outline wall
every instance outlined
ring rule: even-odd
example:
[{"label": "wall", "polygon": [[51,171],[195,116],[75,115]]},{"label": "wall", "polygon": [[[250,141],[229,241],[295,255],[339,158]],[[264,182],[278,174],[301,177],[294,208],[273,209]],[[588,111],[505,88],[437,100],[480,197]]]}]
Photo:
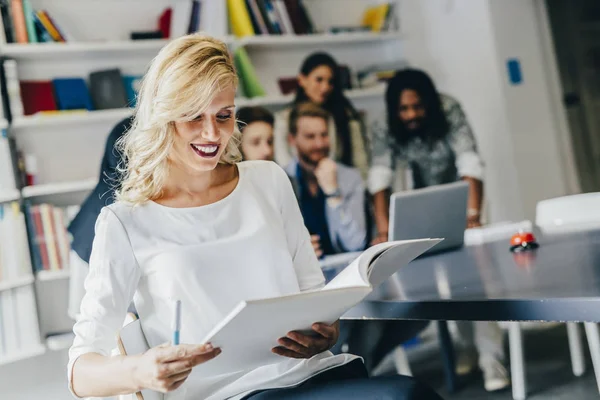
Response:
[{"label": "wall", "polygon": [[451,95],[460,101],[474,130],[481,154],[486,165],[485,186],[487,211],[489,221],[518,220],[524,217],[517,171],[512,161],[515,157],[509,125],[506,120],[507,112],[502,91],[501,76],[503,72],[496,53],[488,3],[484,1],[402,0],[399,7],[401,31],[406,34],[405,53],[409,63],[430,73],[440,91]]},{"label": "wall", "polygon": [[545,62],[544,46],[542,41],[543,29],[542,22],[536,12],[536,1],[532,0],[489,0],[497,53],[501,63],[513,57],[520,61],[523,77],[523,83],[519,85],[510,85],[507,78],[503,79],[503,90],[515,155],[515,163],[519,172],[519,182],[526,215],[534,215],[536,203],[540,200],[560,196],[568,193],[577,188],[568,184],[576,181],[572,161],[561,156],[561,136],[566,128],[560,126],[557,120],[557,113],[562,113],[563,120],[566,112],[552,91],[552,73],[550,63]]},{"label": "wall", "polygon": [[[453,95],[461,102],[474,129],[486,167],[486,194],[489,218],[491,222],[535,217],[535,205],[540,200],[577,191],[577,185],[572,184],[575,175],[569,149],[565,147],[566,125],[563,120],[557,122],[557,113],[563,112],[558,99],[555,69],[549,68],[542,44],[543,31],[534,0],[492,0],[470,1],[442,0],[400,0],[401,29],[406,33],[405,53],[411,65],[428,70],[441,91]],[[510,58],[519,58],[524,79],[520,86],[509,85],[505,62]]]}]

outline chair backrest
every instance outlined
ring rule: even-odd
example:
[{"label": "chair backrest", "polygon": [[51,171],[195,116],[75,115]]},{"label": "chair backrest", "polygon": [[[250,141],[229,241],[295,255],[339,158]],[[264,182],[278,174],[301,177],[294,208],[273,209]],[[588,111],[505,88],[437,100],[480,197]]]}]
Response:
[{"label": "chair backrest", "polygon": [[551,233],[581,231],[600,228],[600,192],[565,196],[541,201],[537,204],[536,213],[536,225],[545,233]]},{"label": "chair backrest", "polygon": [[466,246],[476,245],[501,240],[509,239],[516,233],[523,231],[532,231],[533,227],[531,221],[527,220],[519,222],[501,222],[477,228],[468,229],[465,231],[464,242]]}]

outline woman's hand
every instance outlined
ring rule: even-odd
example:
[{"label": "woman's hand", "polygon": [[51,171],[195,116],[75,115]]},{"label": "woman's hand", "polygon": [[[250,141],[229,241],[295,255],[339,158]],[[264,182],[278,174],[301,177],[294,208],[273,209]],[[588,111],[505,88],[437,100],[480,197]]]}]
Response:
[{"label": "woman's hand", "polygon": [[337,341],[339,336],[339,320],[333,324],[329,325],[322,323],[316,323],[311,326],[316,335],[305,335],[301,333],[293,331],[288,333],[286,337],[278,339],[280,346],[273,348],[271,352],[285,357],[296,358],[310,358],[317,354],[321,353],[333,347]]},{"label": "woman's hand", "polygon": [[176,390],[183,384],[195,366],[210,360],[221,353],[220,348],[213,348],[210,344],[202,345],[193,345],[185,344],[174,346],[166,344],[151,349],[136,357],[133,373],[133,378],[138,390],[148,389],[164,393]]}]

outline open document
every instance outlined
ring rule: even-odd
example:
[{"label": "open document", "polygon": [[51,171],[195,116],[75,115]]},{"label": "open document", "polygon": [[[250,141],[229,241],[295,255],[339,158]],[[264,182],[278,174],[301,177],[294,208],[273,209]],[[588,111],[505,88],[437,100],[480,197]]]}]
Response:
[{"label": "open document", "polygon": [[[210,342],[216,347],[222,348],[223,352],[213,360],[195,367],[194,373],[208,377],[221,374],[250,369],[282,361],[284,358],[271,352],[272,348],[278,346],[278,339],[284,336],[290,331],[311,332],[312,323],[321,322],[331,324],[340,318],[344,313],[364,299],[372,290],[414,259],[441,241],[441,239],[419,239],[384,243],[373,246],[365,251],[322,289],[278,297],[252,300],[241,302],[205,337],[203,343]],[[133,338],[123,340],[123,345],[127,350],[128,342],[138,340]],[[121,331],[121,338],[127,338],[126,331],[129,325]]]}]

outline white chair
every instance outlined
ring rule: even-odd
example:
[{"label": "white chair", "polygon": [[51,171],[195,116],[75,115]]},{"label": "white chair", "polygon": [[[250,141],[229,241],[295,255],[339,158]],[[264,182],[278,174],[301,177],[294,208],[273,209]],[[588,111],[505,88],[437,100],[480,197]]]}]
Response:
[{"label": "white chair", "polygon": [[[566,196],[540,201],[536,208],[536,224],[544,234],[548,235],[575,232],[581,232],[600,228],[600,192]],[[585,373],[585,364],[578,324],[574,323],[567,323],[573,372],[577,377]],[[600,392],[600,337],[597,323],[586,322],[584,325],[598,387]]]}]

